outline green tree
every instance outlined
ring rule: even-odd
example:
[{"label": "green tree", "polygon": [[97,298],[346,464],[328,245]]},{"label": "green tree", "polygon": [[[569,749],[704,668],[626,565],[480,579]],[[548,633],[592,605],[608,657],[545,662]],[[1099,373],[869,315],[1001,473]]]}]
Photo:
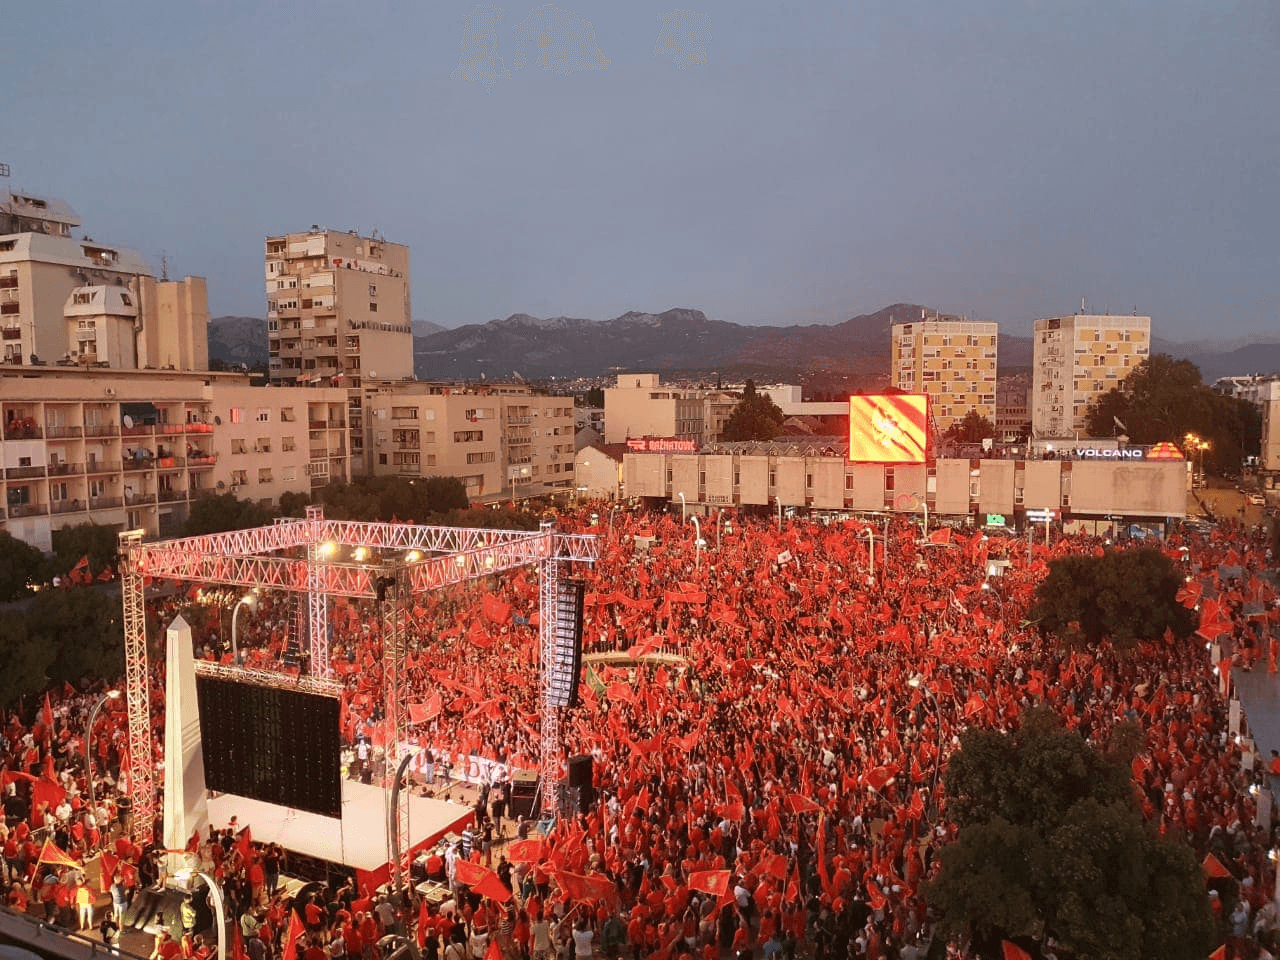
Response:
[{"label": "green tree", "polygon": [[415,480],[394,476],[359,477],[349,484],[341,483],[327,485],[320,495],[328,516],[337,519],[386,522],[393,521],[426,523],[429,518],[455,510],[465,510],[469,505],[465,486],[459,478],[448,476],[436,476]]},{"label": "green tree", "polygon": [[1053,634],[1069,643],[1095,644],[1107,638],[1119,649],[1129,648],[1144,640],[1160,639],[1168,628],[1180,639],[1189,636],[1195,626],[1194,614],[1175,599],[1183,580],[1170,559],[1156,548],[1108,550],[1101,556],[1069,556],[1050,561],[1049,573],[1038,586],[1029,617],[1038,622],[1041,634]]},{"label": "green tree", "polygon": [[47,647],[53,654],[46,672],[50,680],[75,684],[87,677],[114,681],[124,673],[124,649],[121,602],[117,592],[98,587],[79,586],[41,591],[31,605],[25,617],[26,627],[32,640]]},{"label": "green tree", "polygon": [[741,398],[732,411],[720,436],[721,441],[732,442],[773,439],[781,433],[784,415],[774,401],[766,395],[757,393],[753,380],[748,379]]},{"label": "green tree", "polygon": [[1199,865],[1189,847],[1180,841],[1161,837],[1136,808],[1129,768],[1135,736],[1125,736],[1104,752],[1093,748],[1079,734],[1062,729],[1046,709],[1029,712],[1021,729],[1011,734],[970,728],[961,733],[961,748],[948,759],[945,778],[949,817],[960,827],[956,841],[940,851],[941,874],[923,887],[927,900],[941,913],[943,930],[950,938],[969,939],[980,957],[999,958],[1002,939],[1056,940],[1058,956],[1084,960],[1202,960],[1209,952],[1214,932]]},{"label": "green tree", "polygon": [[464,484],[461,479],[451,476],[431,476],[416,484],[425,494],[428,513],[434,515],[446,513],[455,510],[466,510],[469,506],[469,501]]},{"label": "green tree", "polygon": [[947,439],[965,443],[978,443],[985,439],[994,437],[996,433],[995,425],[975,409],[970,409],[962,419],[952,424],[945,433]]},{"label": "green tree", "polygon": [[54,647],[41,638],[33,637],[29,630],[25,613],[10,609],[0,612],[0,709],[6,710],[23,697],[38,693],[48,685],[47,672],[54,659]]},{"label": "green tree", "polygon": [[42,583],[44,579],[45,558],[42,552],[24,541],[14,537],[6,531],[0,530],[0,602],[7,602],[29,596],[31,592],[30,585]]},{"label": "green tree", "polygon": [[304,517],[306,507],[311,504],[310,494],[304,492],[286,491],[279,496],[279,511],[282,516],[299,518]]},{"label": "green tree", "polygon": [[64,576],[84,557],[89,556],[89,575],[95,576],[108,566],[114,567],[118,561],[118,535],[113,527],[91,523],[85,523],[54,530],[52,534],[52,544],[54,555],[52,569],[53,575]]},{"label": "green tree", "polygon": [[1242,458],[1259,453],[1261,434],[1261,414],[1253,404],[1217,393],[1202,383],[1200,369],[1189,360],[1176,360],[1165,354],[1154,354],[1138,365],[1119,386],[1098,397],[1089,407],[1087,425],[1091,435],[1099,437],[1127,435],[1133,443],[1150,444],[1166,441],[1180,442],[1190,432],[1210,441],[1212,447],[1204,456],[1205,468],[1214,473],[1238,471]]},{"label": "green tree", "polygon": [[184,536],[194,536],[249,528],[269,524],[275,515],[271,510],[252,500],[242,500],[230,493],[201,497],[193,502],[184,529]]}]

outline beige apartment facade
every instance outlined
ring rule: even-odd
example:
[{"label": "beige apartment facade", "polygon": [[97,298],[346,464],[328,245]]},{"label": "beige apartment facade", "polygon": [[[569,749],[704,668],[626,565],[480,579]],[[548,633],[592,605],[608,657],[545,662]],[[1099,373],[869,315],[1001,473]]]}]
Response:
[{"label": "beige apartment facade", "polygon": [[1073,438],[1087,435],[1087,415],[1090,404],[1121,383],[1129,373],[1147,358],[1150,350],[1151,320],[1150,316],[1098,315],[1079,315],[1035,320],[1033,337],[1032,430],[1035,438]]},{"label": "beige apartment facade", "polygon": [[615,386],[605,388],[605,441],[610,444],[623,443],[630,439],[648,437],[676,438],[693,441],[697,445],[716,441],[736,404],[736,399],[727,391],[664,385],[657,373],[618,374]]},{"label": "beige apartment facade", "polygon": [[997,408],[996,393],[998,358],[998,324],[938,318],[892,325],[892,385],[908,393],[928,395],[933,423],[939,431],[944,431],[973,411],[994,423]]},{"label": "beige apartment facade", "polygon": [[574,416],[572,398],[537,395],[524,385],[500,384],[483,386],[411,381],[366,386],[362,400],[364,419],[370,424],[368,458],[372,474],[410,477],[451,476],[461,479],[472,502],[490,502],[570,491],[574,488]]},{"label": "beige apartment facade", "polygon": [[[243,499],[278,502],[280,492],[313,490],[315,476],[349,477],[349,458],[329,454],[341,448],[346,391],[310,388],[283,389],[251,388],[243,374],[0,365],[0,529],[48,551],[54,529],[90,522],[122,529],[144,529],[149,536],[177,536],[188,515],[191,502],[203,495],[232,491]],[[286,429],[279,412],[286,407],[309,419]],[[268,442],[235,455],[235,440],[241,436]],[[284,436],[294,436],[297,451],[285,451]],[[323,469],[315,466],[320,448],[325,451]],[[313,431],[323,412],[325,427]],[[256,419],[268,410],[266,422]]]}]

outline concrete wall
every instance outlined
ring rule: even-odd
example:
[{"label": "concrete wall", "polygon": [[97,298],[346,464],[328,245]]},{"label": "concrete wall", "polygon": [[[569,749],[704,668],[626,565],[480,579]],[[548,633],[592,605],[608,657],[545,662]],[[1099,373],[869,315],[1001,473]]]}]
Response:
[{"label": "concrete wall", "polygon": [[733,503],[734,476],[735,472],[734,459],[731,455],[711,455],[703,457],[703,469],[705,473],[704,499],[707,504],[726,505]]},{"label": "concrete wall", "polygon": [[1024,468],[1023,507],[1030,509],[1055,508],[1061,501],[1061,461],[1027,461]]},{"label": "concrete wall", "polygon": [[970,461],[966,459],[948,459],[936,461],[936,486],[931,508],[939,514],[948,514],[961,515],[969,513],[970,491]]},{"label": "concrete wall", "polygon": [[766,456],[742,456],[738,458],[740,484],[739,503],[746,505],[767,505],[769,501],[769,486],[770,458]]},{"label": "concrete wall", "polygon": [[981,462],[981,473],[979,495],[979,514],[1012,514],[1015,506],[1015,462],[1006,460],[987,460]]},{"label": "concrete wall", "polygon": [[597,447],[589,446],[578,451],[575,457],[575,485],[584,496],[600,499],[614,499],[618,496],[622,479],[622,465]]},{"label": "concrete wall", "polygon": [[1078,461],[1071,464],[1070,483],[1070,507],[1073,513],[1128,513],[1151,516],[1183,516],[1186,508],[1185,464],[1177,461],[1171,465],[1160,463],[1118,463],[1112,464]]}]

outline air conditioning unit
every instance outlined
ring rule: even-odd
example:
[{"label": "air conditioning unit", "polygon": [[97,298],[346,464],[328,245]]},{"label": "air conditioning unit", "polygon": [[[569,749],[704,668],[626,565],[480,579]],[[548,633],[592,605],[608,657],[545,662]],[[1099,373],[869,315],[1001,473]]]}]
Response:
[{"label": "air conditioning unit", "polygon": [[116,389],[112,387],[108,387],[104,389],[105,396],[112,397],[116,396]]}]

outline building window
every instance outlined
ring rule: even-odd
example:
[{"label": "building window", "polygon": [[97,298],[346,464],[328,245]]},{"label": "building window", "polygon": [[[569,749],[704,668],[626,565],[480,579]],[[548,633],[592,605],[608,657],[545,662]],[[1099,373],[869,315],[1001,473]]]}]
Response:
[{"label": "building window", "polygon": [[258,473],[258,484],[265,484],[273,482],[271,468],[259,468]]},{"label": "building window", "polygon": [[369,284],[368,289],[368,293],[370,297],[377,297],[377,288],[376,284]]},{"label": "building window", "polygon": [[233,424],[242,422],[243,418],[243,410],[240,408],[231,408],[229,412],[229,422]]},{"label": "building window", "polygon": [[369,312],[374,313],[378,312],[378,306],[376,302],[369,302]]},{"label": "building window", "polygon": [[492,451],[476,452],[467,454],[467,464],[486,463],[490,463],[495,461],[495,453]]},{"label": "building window", "polygon": [[481,430],[470,430],[466,431],[455,431],[453,434],[453,442],[457,443],[474,442],[481,442],[484,438],[484,432]]},{"label": "building window", "polygon": [[282,482],[293,482],[296,478],[296,467],[290,466],[282,468]]},{"label": "building window", "polygon": [[282,438],[282,452],[293,452],[296,448],[295,438],[291,436]]},{"label": "building window", "polygon": [[259,408],[257,414],[257,422],[264,423],[270,421],[270,412],[269,408]]},{"label": "building window", "polygon": [[247,452],[246,441],[245,439],[232,439],[231,444],[232,449],[231,451],[233,455],[238,454],[244,454]]}]

